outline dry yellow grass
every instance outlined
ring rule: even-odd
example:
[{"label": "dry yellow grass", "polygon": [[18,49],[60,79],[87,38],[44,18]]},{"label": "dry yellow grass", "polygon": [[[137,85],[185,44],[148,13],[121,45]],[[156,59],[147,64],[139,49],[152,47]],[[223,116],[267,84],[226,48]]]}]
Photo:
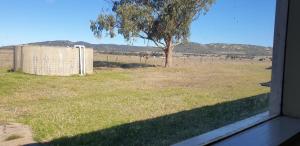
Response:
[{"label": "dry yellow grass", "polygon": [[[0,120],[6,122],[19,122],[30,125],[34,132],[35,139],[39,141],[52,141],[52,144],[65,145],[93,145],[97,144],[108,145],[118,145],[122,144],[135,145],[167,145],[221,126],[266,110],[266,93],[270,92],[268,88],[260,86],[259,83],[269,81],[271,72],[265,68],[270,66],[272,62],[263,62],[248,60],[230,60],[206,58],[202,60],[198,57],[186,59],[182,58],[173,60],[175,64],[174,68],[148,67],[135,68],[139,62],[140,57],[118,56],[118,62],[114,68],[100,66],[93,75],[85,77],[74,76],[70,77],[56,77],[36,76],[19,73],[9,73],[2,70],[0,74]],[[107,55],[95,56],[95,60],[106,61]],[[128,63],[137,63],[128,68]],[[147,60],[150,65],[152,60]],[[110,59],[116,57],[111,55]]]}]

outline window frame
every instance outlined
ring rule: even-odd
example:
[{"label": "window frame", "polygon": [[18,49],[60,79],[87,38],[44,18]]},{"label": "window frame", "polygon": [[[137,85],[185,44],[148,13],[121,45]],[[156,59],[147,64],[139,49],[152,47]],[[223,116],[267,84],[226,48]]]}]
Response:
[{"label": "window frame", "polygon": [[270,115],[277,116],[282,115],[282,107],[283,89],[284,75],[286,47],[287,32],[289,9],[289,0],[277,0],[276,3],[275,25],[274,36],[273,50],[272,71],[271,93],[270,95],[269,106]]},{"label": "window frame", "polygon": [[254,116],[234,123],[220,128],[186,140],[173,145],[174,146],[201,145],[205,145],[213,143],[227,138],[247,130],[260,124],[265,123],[283,115],[282,109],[283,87],[284,78],[285,58],[286,45],[289,8],[289,0],[276,0],[275,25],[274,24],[273,53],[272,64],[271,87],[271,91],[269,101],[269,111]]}]

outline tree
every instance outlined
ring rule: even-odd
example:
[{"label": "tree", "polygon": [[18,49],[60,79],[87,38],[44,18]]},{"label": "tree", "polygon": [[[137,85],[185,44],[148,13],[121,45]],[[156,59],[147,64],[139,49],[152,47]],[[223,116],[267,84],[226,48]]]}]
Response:
[{"label": "tree", "polygon": [[172,56],[174,47],[179,44],[187,42],[190,34],[190,24],[201,15],[206,14],[211,6],[216,0],[114,0],[111,13],[107,14],[101,13],[95,21],[91,21],[90,28],[96,37],[101,38],[104,30],[110,37],[115,37],[116,33],[123,35],[126,40],[129,41],[139,38],[145,39],[152,42],[163,50],[165,55],[165,67],[170,67],[172,64]]}]

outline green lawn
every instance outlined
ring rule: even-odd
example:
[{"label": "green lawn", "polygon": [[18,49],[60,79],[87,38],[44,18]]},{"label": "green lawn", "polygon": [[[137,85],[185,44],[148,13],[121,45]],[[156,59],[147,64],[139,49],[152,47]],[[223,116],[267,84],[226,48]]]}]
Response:
[{"label": "green lawn", "polygon": [[29,125],[33,131],[35,140],[53,145],[168,145],[222,126],[266,110],[267,104],[267,95],[269,88],[259,86],[260,82],[270,81],[270,70],[265,69],[270,63],[246,62],[230,63],[200,64],[196,67],[154,68],[122,69],[108,69],[98,70],[92,75],[84,77],[77,76],[67,77],[55,77],[37,76],[20,73],[5,72],[7,70],[0,70],[0,122],[17,122]]}]

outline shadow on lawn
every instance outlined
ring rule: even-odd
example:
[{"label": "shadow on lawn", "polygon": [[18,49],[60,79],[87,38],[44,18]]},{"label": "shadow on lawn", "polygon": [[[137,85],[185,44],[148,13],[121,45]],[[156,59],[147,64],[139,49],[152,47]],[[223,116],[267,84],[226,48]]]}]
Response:
[{"label": "shadow on lawn", "polygon": [[138,146],[151,145],[170,145],[186,139],[209,131],[248,117],[266,111],[268,103],[268,94],[262,94],[260,95],[254,96],[234,101],[226,102],[210,106],[208,106],[180,112],[155,118],[121,125],[88,133],[78,135],[71,137],[63,137],[43,144],[47,145],[60,146],[75,146],[79,145],[89,146],[102,145],[106,146],[121,145],[134,145]]},{"label": "shadow on lawn", "polygon": [[116,62],[100,61],[94,61],[94,66],[95,68],[100,67],[115,68],[122,68],[126,69],[137,68],[155,67],[155,65],[146,64],[142,63],[126,63]]}]

